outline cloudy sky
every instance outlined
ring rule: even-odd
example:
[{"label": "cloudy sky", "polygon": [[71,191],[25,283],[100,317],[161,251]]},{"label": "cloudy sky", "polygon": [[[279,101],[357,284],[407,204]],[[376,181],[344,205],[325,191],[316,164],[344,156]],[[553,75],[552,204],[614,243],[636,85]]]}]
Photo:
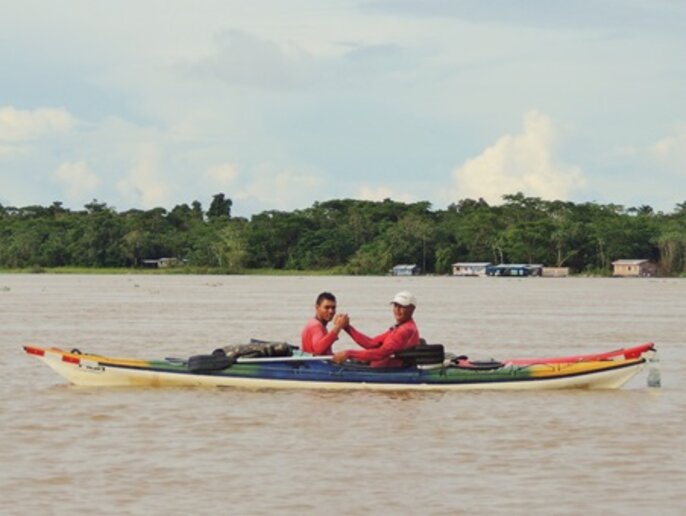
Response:
[{"label": "cloudy sky", "polygon": [[78,1],[0,0],[0,205],[47,205],[59,200],[74,210],[95,198],[119,209],[150,208],[200,200],[206,208],[212,195],[221,191],[234,200],[234,213],[245,216],[267,209],[295,209],[333,198],[428,200],[438,209],[467,196],[497,203],[503,194],[519,191],[544,198],[651,206],[667,212],[686,199],[686,3],[682,0],[351,0],[194,0]]}]

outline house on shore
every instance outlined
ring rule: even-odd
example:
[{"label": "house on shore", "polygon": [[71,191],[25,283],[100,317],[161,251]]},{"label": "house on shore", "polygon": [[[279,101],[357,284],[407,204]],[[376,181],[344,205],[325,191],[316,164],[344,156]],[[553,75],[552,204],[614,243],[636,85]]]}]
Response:
[{"label": "house on shore", "polygon": [[613,277],[652,277],[657,275],[657,265],[649,260],[647,259],[621,259],[612,262],[613,268]]},{"label": "house on shore", "polygon": [[410,276],[419,275],[421,270],[416,264],[398,264],[393,267],[390,271],[393,276]]},{"label": "house on shore", "polygon": [[491,266],[491,262],[459,262],[452,264],[452,274],[455,276],[485,276],[487,268]]},{"label": "house on shore", "polygon": [[145,259],[141,260],[140,265],[145,268],[167,268],[172,267],[179,266],[184,264],[184,260],[178,258],[172,257],[165,257],[157,259]]},{"label": "house on shore", "polygon": [[551,277],[553,278],[568,277],[570,273],[569,267],[542,267],[542,277]]},{"label": "house on shore", "polygon": [[492,265],[486,268],[486,274],[489,276],[518,277],[538,276],[542,275],[543,266],[540,264],[501,264],[497,265]]}]

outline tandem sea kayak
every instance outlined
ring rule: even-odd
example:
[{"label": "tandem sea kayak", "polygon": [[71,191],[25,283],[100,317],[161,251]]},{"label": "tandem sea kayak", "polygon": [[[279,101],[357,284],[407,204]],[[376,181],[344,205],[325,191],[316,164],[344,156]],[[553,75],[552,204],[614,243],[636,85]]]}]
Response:
[{"label": "tandem sea kayak", "polygon": [[572,388],[593,389],[618,389],[643,369],[656,352],[653,342],[598,354],[559,357],[478,361],[443,353],[442,346],[438,358],[434,348],[414,355],[414,362],[402,368],[376,368],[354,363],[334,364],[328,356],[312,356],[291,348],[287,356],[241,356],[233,351],[216,350],[212,355],[200,355],[187,359],[170,358],[155,360],[107,357],[94,354],[28,345],[23,347],[26,353],[40,359],[68,381],[76,385],[113,387],[126,386],[158,387],[177,386],[309,389],[408,390],[539,390]]}]

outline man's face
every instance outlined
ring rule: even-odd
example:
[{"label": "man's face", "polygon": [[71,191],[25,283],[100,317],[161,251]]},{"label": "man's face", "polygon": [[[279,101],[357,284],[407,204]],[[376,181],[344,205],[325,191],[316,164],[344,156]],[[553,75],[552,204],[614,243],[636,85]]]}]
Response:
[{"label": "man's face", "polygon": [[320,320],[327,323],[332,320],[336,313],[336,302],[329,300],[325,299],[318,305],[316,305],[316,317]]},{"label": "man's face", "polygon": [[415,307],[412,305],[404,306],[393,302],[393,313],[397,324],[400,324],[409,320],[412,318]]}]

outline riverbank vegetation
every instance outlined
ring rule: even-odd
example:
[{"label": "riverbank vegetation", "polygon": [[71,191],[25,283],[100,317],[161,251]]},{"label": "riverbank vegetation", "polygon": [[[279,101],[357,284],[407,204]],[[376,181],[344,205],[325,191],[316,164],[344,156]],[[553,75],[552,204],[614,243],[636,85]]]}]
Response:
[{"label": "riverbank vegetation", "polygon": [[483,200],[464,199],[441,210],[433,210],[429,202],[403,203],[388,199],[379,202],[345,199],[314,203],[311,207],[290,212],[270,210],[245,218],[231,216],[232,201],[223,194],[215,195],[206,211],[198,201],[165,209],[119,211],[96,199],[81,210],[69,210],[57,201],[50,206],[0,207],[0,268],[38,272],[46,270],[80,271],[140,268],[148,261],[165,257],[177,258],[181,266],[170,268],[179,272],[230,273],[249,272],[277,274],[292,271],[319,273],[368,274],[386,273],[396,263],[418,264],[424,272],[442,274],[450,272],[452,263],[460,261],[485,262],[535,263],[570,268],[574,273],[597,274],[610,273],[612,260],[623,258],[646,258],[657,262],[662,275],[686,274],[686,202],[677,205],[672,213],[655,212],[650,206],[630,207],[608,204],[549,201],[517,194],[504,196],[502,205],[490,205]]}]

